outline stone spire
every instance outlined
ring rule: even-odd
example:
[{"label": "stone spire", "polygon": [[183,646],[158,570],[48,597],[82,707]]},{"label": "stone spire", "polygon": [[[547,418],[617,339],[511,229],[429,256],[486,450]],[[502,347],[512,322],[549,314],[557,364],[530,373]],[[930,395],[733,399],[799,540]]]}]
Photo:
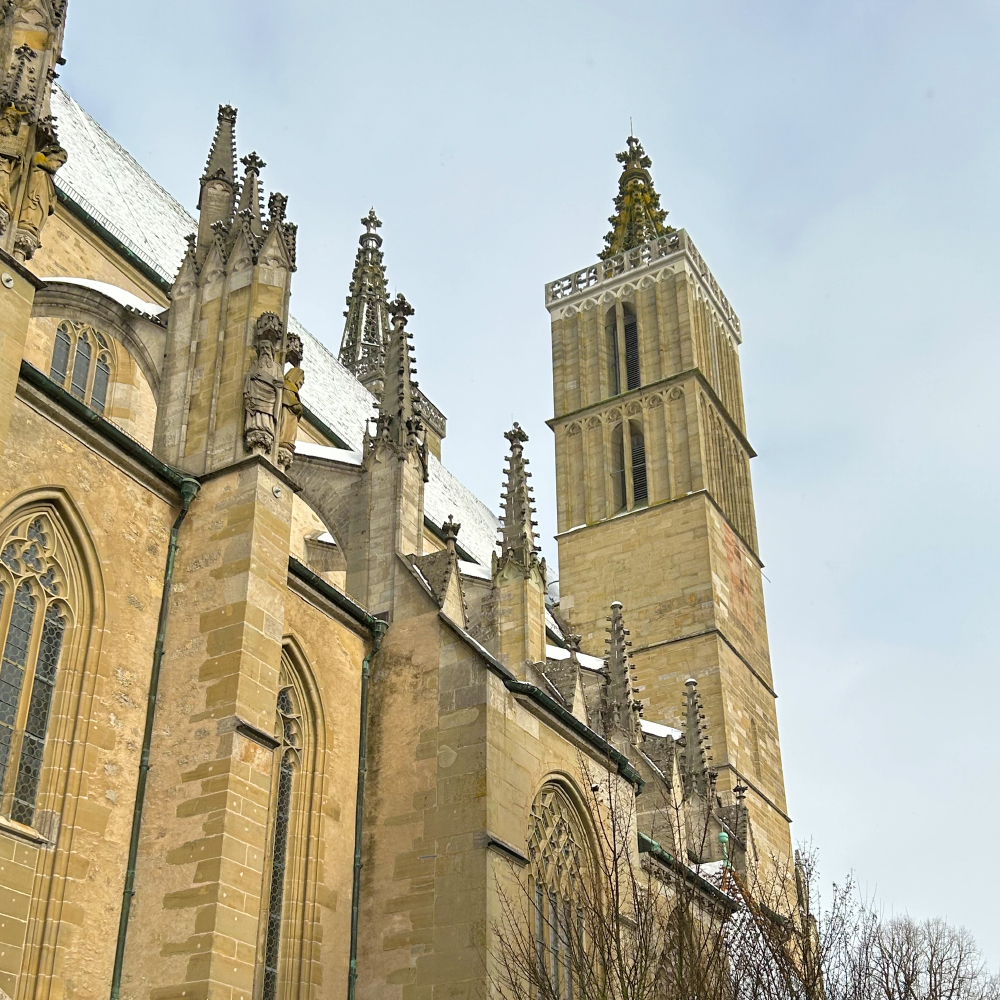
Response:
[{"label": "stone spire", "polygon": [[534,512],[532,490],[528,482],[531,473],[527,471],[528,459],[523,456],[523,445],[529,438],[516,421],[512,429],[504,434],[510,445],[510,453],[507,459],[505,490],[502,494],[502,506],[504,513],[501,524],[501,551],[499,560],[502,565],[514,564],[527,576],[533,567],[538,566],[536,539],[534,529],[538,523],[531,519]]},{"label": "stone spire", "polygon": [[218,110],[217,125],[203,176],[200,181],[200,192],[197,207],[200,213],[197,241],[199,257],[203,258],[212,240],[213,226],[218,222],[228,227],[232,223],[237,186],[235,127],[237,110],[229,105],[220,105]]},{"label": "stone spire", "polygon": [[709,767],[707,752],[709,746],[703,723],[704,717],[695,679],[690,677],[686,682],[685,701],[686,715],[684,729],[684,750],[681,760],[681,774],[685,798],[690,798],[694,793],[705,799],[714,779]]},{"label": "stone spire", "polygon": [[539,561],[534,528],[532,497],[523,445],[529,438],[517,422],[504,436],[510,444],[510,453],[507,457],[506,480],[502,499],[503,515],[500,528],[499,555],[494,553],[492,561],[492,604],[495,616],[496,655],[511,669],[523,676],[526,664],[540,663],[545,660],[545,604],[546,568],[544,559]]},{"label": "stone spire", "polygon": [[602,709],[602,722],[606,738],[621,737],[633,745],[638,745],[642,739],[640,720],[643,706],[635,697],[638,692],[634,682],[634,668],[631,662],[629,631],[625,628],[621,602],[616,601],[611,604],[611,615],[607,618],[609,638],[605,640],[608,650],[604,668],[605,676],[604,695]]},{"label": "stone spire", "polygon": [[263,203],[260,179],[260,172],[267,165],[255,151],[240,159],[245,168],[245,174],[241,187],[237,214],[248,226],[250,231],[255,238],[260,239],[263,235]]},{"label": "stone spire", "polygon": [[387,443],[399,452],[417,451],[423,464],[425,482],[427,462],[423,425],[414,408],[414,391],[419,384],[412,378],[416,371],[410,344],[413,335],[406,330],[407,320],[415,311],[400,292],[387,307],[392,319],[392,327],[386,355],[383,393],[379,404],[379,413],[374,440]]},{"label": "stone spire", "polygon": [[347,298],[346,320],[338,359],[378,398],[382,395],[386,354],[390,337],[384,256],[381,249],[382,239],[376,231],[383,225],[372,208],[367,216],[360,221],[366,230],[359,239],[360,244],[351,278],[350,293]]},{"label": "stone spire", "polygon": [[675,231],[672,227],[665,225],[666,211],[660,208],[659,196],[655,191],[650,171],[651,161],[637,138],[631,135],[627,138],[627,150],[617,153],[617,159],[624,165],[619,181],[619,192],[615,199],[615,214],[608,219],[613,228],[605,237],[606,248],[598,255],[602,259],[606,259],[622,252],[642,245],[651,240]]}]

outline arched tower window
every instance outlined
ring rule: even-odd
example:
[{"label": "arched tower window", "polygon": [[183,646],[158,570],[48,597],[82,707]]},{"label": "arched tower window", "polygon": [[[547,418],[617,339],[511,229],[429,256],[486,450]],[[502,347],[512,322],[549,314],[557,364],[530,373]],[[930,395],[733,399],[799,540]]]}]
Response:
[{"label": "arched tower window", "polygon": [[296,773],[301,769],[301,742],[300,719],[296,695],[287,670],[283,668],[277,703],[277,726],[281,739],[275,753],[274,781],[272,788],[273,815],[270,871],[263,956],[263,973],[262,1000],[278,1000],[283,914],[287,889],[286,871],[288,866],[290,833],[292,822]]},{"label": "arched tower window", "polygon": [[618,395],[621,391],[619,352],[616,309],[612,307],[607,311],[605,319],[605,340],[606,346],[611,396]]},{"label": "arched tower window", "polygon": [[623,308],[625,357],[626,363],[626,376],[627,390],[637,389],[641,384],[641,378],[639,354],[639,343],[637,321],[635,311],[631,305],[625,304]]},{"label": "arched tower window", "polygon": [[107,339],[98,331],[89,325],[63,321],[56,331],[49,377],[99,413],[104,413],[107,403],[108,390],[113,378],[114,367],[113,350]]},{"label": "arched tower window", "polygon": [[641,422],[637,420],[629,420],[631,468],[633,492],[633,507],[645,506],[648,501],[648,487],[644,439]]},{"label": "arched tower window", "polygon": [[527,847],[530,871],[536,957],[539,964],[539,982],[549,982],[552,996],[572,1000],[574,993],[574,971],[571,956],[582,954],[583,916],[581,907],[582,893],[581,881],[585,872],[585,842],[577,812],[562,789],[556,784],[545,784],[538,793],[532,806]]},{"label": "arched tower window", "polygon": [[18,525],[3,540],[0,550],[0,634],[3,652],[0,664],[0,814],[26,826],[33,823],[41,776],[56,677],[69,615],[64,596],[65,576],[55,554],[55,535],[51,524],[44,515],[33,515]]},{"label": "arched tower window", "polygon": [[611,492],[613,512],[617,513],[625,509],[627,503],[625,457],[623,433],[623,427],[621,423],[616,423],[611,432],[611,460],[610,464],[611,486]]}]

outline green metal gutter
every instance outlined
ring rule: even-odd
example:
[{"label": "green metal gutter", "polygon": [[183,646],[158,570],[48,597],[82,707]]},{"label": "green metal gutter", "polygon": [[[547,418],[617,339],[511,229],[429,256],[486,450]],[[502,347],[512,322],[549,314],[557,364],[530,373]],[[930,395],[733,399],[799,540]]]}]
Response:
[{"label": "green metal gutter", "polygon": [[52,399],[83,422],[92,426],[103,436],[162,480],[183,492],[184,482],[197,482],[186,475],[161,461],[131,437],[46,376],[27,361],[22,360],[20,368],[20,378]]},{"label": "green metal gutter", "polygon": [[383,620],[376,618],[345,594],[329,584],[295,557],[289,555],[289,572],[294,576],[304,581],[351,617],[374,633],[376,629],[381,627],[383,632],[386,624]]},{"label": "green metal gutter", "polygon": [[658,843],[644,833],[638,832],[638,847],[640,853],[648,853],[671,870],[676,872],[710,896],[717,902],[723,905],[732,912],[739,909],[739,903],[731,898],[702,876],[693,871],[675,858]]},{"label": "green metal gutter", "polygon": [[135,893],[134,887],[142,818],[150,761],[151,746],[157,703],[158,688],[162,664],[173,572],[177,554],[179,529],[200,487],[200,482],[185,476],[181,482],[181,508],[171,530],[163,581],[159,616],[147,697],[147,706],[132,824],[110,995],[111,1000],[119,999],[131,903]]},{"label": "green metal gutter", "polygon": [[643,790],[644,780],[628,759],[607,741],[537,686],[517,679],[507,668],[466,631],[443,612],[438,612],[441,619],[482,656],[491,670],[501,678],[506,688],[513,693],[525,695],[543,707],[603,755],[611,759],[616,765],[619,774],[636,787],[638,794]]},{"label": "green metal gutter", "polygon": [[170,291],[172,283],[147,263],[96,219],[63,190],[56,186],[57,199],[75,217],[94,233],[113,250],[127,261],[156,286],[166,293]]}]

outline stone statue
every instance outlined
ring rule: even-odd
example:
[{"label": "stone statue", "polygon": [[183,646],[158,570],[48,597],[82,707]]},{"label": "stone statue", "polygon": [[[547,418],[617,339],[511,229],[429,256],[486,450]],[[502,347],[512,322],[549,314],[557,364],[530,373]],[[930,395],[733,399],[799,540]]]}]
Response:
[{"label": "stone statue", "polygon": [[295,451],[295,442],[299,421],[303,413],[303,408],[299,398],[299,393],[304,381],[304,371],[298,366],[292,368],[285,374],[282,392],[282,400],[277,461],[281,468],[286,469],[291,465]]},{"label": "stone statue", "polygon": [[27,113],[19,109],[12,103],[8,103],[0,115],[0,234],[6,231],[14,212],[13,199],[13,192],[20,177],[25,153],[27,148],[29,127],[26,121]]},{"label": "stone statue", "polygon": [[265,313],[258,317],[254,334],[254,344],[257,356],[247,372],[244,383],[244,401],[245,413],[244,438],[246,449],[254,454],[269,457],[274,443],[276,418],[275,414],[279,388],[282,384],[280,364],[277,357],[276,349],[282,338],[282,326],[280,318],[275,313]]},{"label": "stone statue", "polygon": [[[40,245],[40,233],[48,218],[55,211],[56,193],[53,175],[66,161],[68,155],[51,134],[32,159],[27,181],[27,187],[18,220],[14,246],[15,255],[28,261]],[[40,139],[43,132],[39,129]]]}]

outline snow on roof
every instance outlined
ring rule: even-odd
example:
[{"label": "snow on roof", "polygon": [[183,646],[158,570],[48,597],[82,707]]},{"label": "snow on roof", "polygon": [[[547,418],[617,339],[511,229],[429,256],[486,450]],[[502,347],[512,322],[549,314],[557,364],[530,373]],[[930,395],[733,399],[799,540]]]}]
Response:
[{"label": "snow on roof", "polygon": [[58,85],[53,85],[50,110],[56,118],[61,142],[69,154],[67,161],[55,176],[56,185],[169,281],[173,280],[186,249],[185,237],[196,229],[195,221],[179,202],[153,180],[131,155],[123,148]]},{"label": "snow on roof", "polygon": [[545,614],[545,620],[546,628],[553,632],[560,640],[565,641],[564,633],[551,612],[548,607],[546,607]]},{"label": "snow on roof", "polygon": [[106,282],[96,280],[65,276],[47,276],[41,279],[46,282],[54,282],[74,284],[95,290],[111,298],[122,305],[153,317],[164,311],[164,307],[145,300],[124,289]]},{"label": "snow on roof", "polygon": [[458,562],[460,572],[462,575],[474,577],[480,579],[490,580],[492,576],[491,570],[491,566],[484,566],[478,563],[459,559]]},{"label": "snow on roof", "polygon": [[361,466],[364,457],[361,452],[336,448],[297,439],[295,443],[295,454],[321,458],[348,464]]},{"label": "snow on roof", "polygon": [[663,724],[653,722],[645,719],[641,719],[640,724],[643,733],[663,738],[669,737],[675,740],[679,740],[682,735],[681,731],[667,726]]},{"label": "snow on roof", "polygon": [[[583,653],[577,653],[577,659],[581,667],[595,671],[603,669],[604,661],[597,657]],[[570,651],[562,647],[546,644],[546,659],[561,660],[570,658]]]},{"label": "snow on roof", "polygon": [[[51,98],[52,113],[58,120],[60,140],[70,156],[55,178],[57,187],[170,282],[176,274],[186,249],[185,237],[197,229],[196,220],[151,175],[62,89],[54,84]],[[303,403],[338,434],[354,450],[361,450],[366,420],[374,415],[374,398],[318,339],[311,334],[292,316],[289,325],[303,340],[305,380],[301,395]],[[490,566],[499,522],[493,513],[431,455],[425,498],[425,515],[439,527],[450,513],[463,525],[459,544],[483,566]],[[104,283],[90,282],[91,288]]]}]

